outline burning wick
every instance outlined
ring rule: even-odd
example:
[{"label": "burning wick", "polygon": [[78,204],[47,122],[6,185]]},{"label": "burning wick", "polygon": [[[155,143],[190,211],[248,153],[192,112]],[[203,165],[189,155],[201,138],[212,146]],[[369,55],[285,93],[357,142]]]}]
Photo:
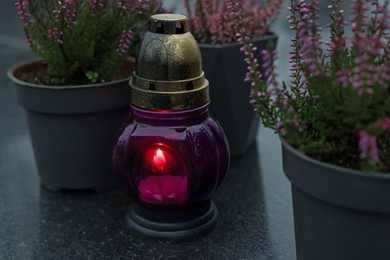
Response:
[{"label": "burning wick", "polygon": [[168,205],[177,204],[182,204],[186,202],[188,197],[187,186],[187,177],[173,175],[175,168],[174,160],[172,154],[160,147],[151,151],[146,154],[146,168],[154,174],[140,181],[138,185],[138,189],[140,198],[143,202],[154,204]]}]

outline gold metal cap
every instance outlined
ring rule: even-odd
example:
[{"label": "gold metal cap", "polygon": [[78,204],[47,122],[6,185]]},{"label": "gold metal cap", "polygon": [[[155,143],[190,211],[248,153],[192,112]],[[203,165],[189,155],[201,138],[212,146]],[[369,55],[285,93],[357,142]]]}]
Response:
[{"label": "gold metal cap", "polygon": [[132,93],[131,103],[144,108],[169,110],[186,109],[203,105],[209,101],[208,82],[205,78],[202,69],[202,63],[200,51],[196,41],[192,35],[188,30],[188,18],[182,15],[172,14],[157,14],[150,17],[149,22],[149,30],[144,34],[136,59],[136,65],[132,80],[130,82]]}]

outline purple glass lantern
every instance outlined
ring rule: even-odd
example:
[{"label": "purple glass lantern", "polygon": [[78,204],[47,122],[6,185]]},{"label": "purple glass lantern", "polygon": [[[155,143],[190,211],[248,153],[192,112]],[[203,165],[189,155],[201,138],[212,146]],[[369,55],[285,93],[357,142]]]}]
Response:
[{"label": "purple glass lantern", "polygon": [[212,230],[217,220],[217,209],[210,199],[212,194],[221,183],[227,173],[230,159],[227,141],[219,124],[210,117],[208,110],[209,99],[208,90],[208,82],[204,76],[201,65],[201,56],[196,41],[188,30],[188,22],[186,16],[169,14],[161,14],[150,17],[149,29],[144,36],[136,60],[136,68],[130,84],[132,89],[131,106],[132,118],[122,131],[115,148],[113,160],[115,170],[130,195],[132,203],[126,217],[126,224],[132,233],[150,237],[177,240],[186,240],[200,236]]}]

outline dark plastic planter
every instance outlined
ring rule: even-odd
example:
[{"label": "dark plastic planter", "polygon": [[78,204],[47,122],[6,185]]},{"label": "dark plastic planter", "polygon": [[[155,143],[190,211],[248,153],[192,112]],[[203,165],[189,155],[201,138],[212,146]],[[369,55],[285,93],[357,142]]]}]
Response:
[{"label": "dark plastic planter", "polygon": [[[114,187],[118,184],[116,178],[112,171],[112,165],[111,161],[115,140],[125,117],[129,111],[128,107],[130,95],[130,89],[128,84],[129,78],[108,83],[74,86],[48,86],[32,84],[19,80],[18,76],[29,70],[33,70],[37,65],[38,61],[23,64],[9,70],[8,75],[13,82],[18,103],[25,109],[30,134],[41,183],[46,188],[54,191],[82,189],[102,190]],[[134,67],[134,60],[128,60],[129,76],[132,72]]]},{"label": "dark plastic planter", "polygon": [[[256,137],[259,121],[259,117],[254,111],[253,106],[249,104],[250,84],[243,81],[245,77],[247,65],[244,60],[244,55],[240,50],[240,45],[236,43],[222,45],[200,44],[199,45],[202,56],[202,61],[204,73],[210,84],[210,98],[211,100],[210,109],[211,114],[219,121],[223,128],[228,140],[232,156],[239,156],[243,154],[253,142]],[[277,35],[271,34],[251,41],[258,49],[255,53],[257,59],[261,63],[260,51],[266,48],[271,41],[276,47]]]},{"label": "dark plastic planter", "polygon": [[371,173],[357,171],[321,162],[310,158],[298,152],[282,140],[283,162],[284,171],[291,183],[292,187],[297,260],[304,260],[365,260],[369,259],[382,260],[390,260],[390,173]]}]

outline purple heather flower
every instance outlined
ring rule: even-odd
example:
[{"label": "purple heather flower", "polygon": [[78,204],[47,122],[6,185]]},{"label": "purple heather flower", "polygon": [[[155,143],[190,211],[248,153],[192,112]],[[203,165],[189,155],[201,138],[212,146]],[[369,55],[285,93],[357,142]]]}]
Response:
[{"label": "purple heather flower", "polygon": [[296,7],[300,13],[300,20],[297,24],[297,36],[296,38],[299,43],[301,53],[304,66],[305,66],[306,70],[304,71],[307,78],[314,77],[312,76],[326,75],[326,67],[322,58],[323,56],[323,50],[321,46],[322,40],[320,33],[321,29],[315,20],[317,17],[319,2],[314,0],[312,0],[310,4],[300,0]]},{"label": "purple heather flower", "polygon": [[379,160],[379,155],[377,144],[377,140],[375,136],[366,133],[366,132],[362,130],[358,132],[359,140],[360,159],[369,159],[370,164],[375,165]]},{"label": "purple heather flower", "polygon": [[94,10],[99,10],[104,7],[104,0],[91,0],[90,5],[91,3],[91,9]]},{"label": "purple heather flower", "polygon": [[254,57],[253,52],[257,50],[257,48],[250,42],[250,38],[245,35],[240,34],[242,33],[238,33],[236,34],[237,40],[241,45],[244,45],[240,49],[245,55],[246,56],[245,61],[248,65],[247,69],[247,73],[245,78],[244,81],[255,83],[256,82],[260,82],[261,78],[261,74],[260,73],[257,69],[259,66],[258,60]]},{"label": "purple heather flower", "polygon": [[[250,35],[243,25],[244,17],[236,1],[228,1],[228,11],[237,33],[236,37],[241,46],[240,50],[244,53],[247,67],[247,73],[244,81],[251,83],[250,101],[261,116],[264,124],[270,126],[280,133],[287,131],[303,132],[308,130],[321,132],[323,126],[320,122],[312,121],[309,106],[313,106],[313,110],[321,114],[321,110],[329,109],[328,104],[337,104],[337,108],[348,110],[350,101],[356,99],[366,100],[362,104],[362,109],[377,112],[381,115],[387,115],[386,96],[382,95],[390,85],[390,13],[387,4],[380,5],[378,0],[353,0],[351,27],[353,31],[353,37],[344,37],[344,30],[347,23],[344,19],[344,11],[339,9],[338,5],[343,0],[331,0],[329,7],[331,14],[332,21],[328,26],[331,30],[331,40],[325,43],[326,51],[322,47],[321,29],[317,23],[319,10],[319,0],[291,0],[292,4],[289,9],[293,14],[287,17],[292,28],[296,31],[296,35],[291,42],[290,61],[291,65],[290,72],[292,86],[283,86],[283,89],[275,88],[269,88],[269,85],[277,85],[274,64],[275,54],[267,50],[262,51],[264,75],[267,81],[263,82],[258,71],[258,62],[253,56],[254,49],[250,42]],[[378,141],[376,136],[360,130],[357,134],[359,157],[375,166],[379,161]],[[377,132],[390,129],[390,118],[376,122],[363,117],[355,119],[352,114],[348,128],[353,129],[362,124],[370,125],[374,123]],[[317,99],[325,102],[326,106],[314,101]],[[368,95],[368,97],[357,97],[356,94],[363,95]],[[309,91],[310,84],[317,84]],[[340,135],[342,139],[352,137]],[[368,13],[373,10],[369,20]],[[349,90],[357,90],[355,94]],[[338,91],[337,86],[341,87]]]},{"label": "purple heather flower", "polygon": [[32,21],[30,20],[30,16],[27,12],[27,6],[28,4],[26,0],[24,0],[22,1],[16,2],[15,5],[17,9],[17,13],[20,19],[23,23],[26,27],[27,26],[31,25]]},{"label": "purple heather flower", "polygon": [[277,76],[276,69],[274,62],[277,58],[277,54],[275,50],[264,50],[260,53],[262,53],[263,59],[263,63],[264,75],[267,79],[266,84],[268,85],[272,85],[276,88],[278,88],[279,84],[277,80]]},{"label": "purple heather flower", "polygon": [[388,88],[390,84],[390,65],[383,65],[376,69],[378,69],[377,77],[378,76],[377,80],[378,84],[386,88]]},{"label": "purple heather flower", "polygon": [[[379,84],[386,88],[389,84],[388,67],[387,63],[378,65],[372,62],[376,57],[384,56],[384,44],[382,40],[378,38],[370,36],[363,36],[359,41],[354,44],[357,52],[360,53],[354,59],[354,68],[350,72],[345,74],[349,74],[349,83],[357,90],[359,94],[365,93],[372,94],[373,92],[373,87],[377,84]],[[353,41],[357,41],[354,38]]]},{"label": "purple heather flower", "polygon": [[333,57],[335,54],[337,47],[337,46],[334,42],[330,41],[326,41],[325,44],[329,47],[325,50],[329,52],[326,55],[327,58]]},{"label": "purple heather flower", "polygon": [[295,39],[294,37],[291,41],[291,46],[293,50],[289,52],[290,56],[289,64],[290,63],[291,64],[290,67],[290,75],[289,75],[292,79],[291,78],[291,83],[295,86],[299,83],[298,80],[301,74],[301,67],[302,57],[297,48]]},{"label": "purple heather flower", "polygon": [[74,5],[73,0],[65,0],[63,7],[65,15],[64,20],[67,28],[71,28],[77,23],[76,20],[76,11],[73,6]]},{"label": "purple heather flower", "polygon": [[380,128],[384,130],[390,129],[390,118],[386,118],[384,122],[379,121],[375,123],[375,127],[378,128]]},{"label": "purple heather flower", "polygon": [[289,107],[287,112],[291,115],[291,118],[287,118],[285,121],[286,124],[291,125],[296,128],[299,132],[303,132],[307,127],[299,117],[294,108],[293,107]]},{"label": "purple heather flower", "polygon": [[[138,0],[137,8],[139,9],[139,14],[156,13],[158,13],[164,10],[162,4],[155,4],[155,0]],[[127,10],[130,10],[131,5],[130,1],[126,0],[120,0],[127,2],[126,6]],[[151,7],[153,6],[153,8],[151,11]]]},{"label": "purple heather flower", "polygon": [[48,32],[49,37],[55,42],[59,44],[63,44],[63,42],[62,38],[63,32],[58,28],[52,28],[54,29],[49,29]]},{"label": "purple heather flower", "polygon": [[30,48],[31,46],[32,48],[33,44],[30,38],[28,37],[26,37],[25,40],[25,41],[29,46]]},{"label": "purple heather flower", "polygon": [[74,9],[70,9],[72,10],[66,10],[65,20],[66,26],[67,28],[71,28],[77,23],[76,18],[76,10]]},{"label": "purple heather flower", "polygon": [[216,22],[211,23],[209,29],[209,30],[211,34],[211,39],[212,43],[224,42],[229,41],[233,41],[234,36],[230,35],[228,31],[230,29],[226,27],[231,27],[231,25],[229,22],[229,16],[224,12],[220,13],[213,14],[211,19],[215,21]]},{"label": "purple heather flower", "polygon": [[351,73],[349,69],[345,69],[336,72],[337,79],[340,85],[344,87],[346,87],[350,85],[350,75]]},{"label": "purple heather flower", "polygon": [[351,23],[352,21],[351,27],[355,37],[353,39],[356,41],[353,43],[358,43],[359,39],[363,37],[364,37],[368,23],[368,17],[366,13],[370,10],[369,5],[368,5],[366,0],[352,0],[351,8],[352,12]]},{"label": "purple heather flower", "polygon": [[64,21],[67,28],[71,28],[77,23],[76,20],[76,11],[73,6],[74,6],[74,4],[73,0],[67,0],[63,1],[59,0],[57,3],[58,5],[58,9],[53,10],[52,12],[54,16],[54,22],[56,23],[60,23]]},{"label": "purple heather flower", "polygon": [[132,30],[130,29],[125,29],[122,31],[122,35],[117,49],[116,50],[119,56],[126,54],[130,46],[132,38]]},{"label": "purple heather flower", "polygon": [[262,7],[256,1],[250,0],[223,1],[217,0],[198,0],[191,4],[189,0],[182,0],[183,4],[191,22],[191,30],[198,41],[202,43],[221,44],[233,42],[236,40],[234,36],[235,32],[235,24],[231,18],[240,16],[242,18],[241,22],[246,31],[247,35],[251,38],[254,36],[260,36],[266,34],[268,31],[269,25],[276,17],[284,0],[266,1]]},{"label": "purple heather flower", "polygon": [[282,123],[281,122],[277,122],[276,125],[276,131],[277,129],[279,133],[283,136],[286,134],[286,129],[284,128]]},{"label": "purple heather flower", "polygon": [[[117,5],[119,9],[120,12],[118,13],[122,16],[128,15],[130,14],[131,6],[131,1],[127,0],[118,0]],[[141,7],[143,3],[142,4],[140,0],[140,5],[139,9],[142,9],[142,7]],[[142,13],[141,10],[140,13]]]}]

